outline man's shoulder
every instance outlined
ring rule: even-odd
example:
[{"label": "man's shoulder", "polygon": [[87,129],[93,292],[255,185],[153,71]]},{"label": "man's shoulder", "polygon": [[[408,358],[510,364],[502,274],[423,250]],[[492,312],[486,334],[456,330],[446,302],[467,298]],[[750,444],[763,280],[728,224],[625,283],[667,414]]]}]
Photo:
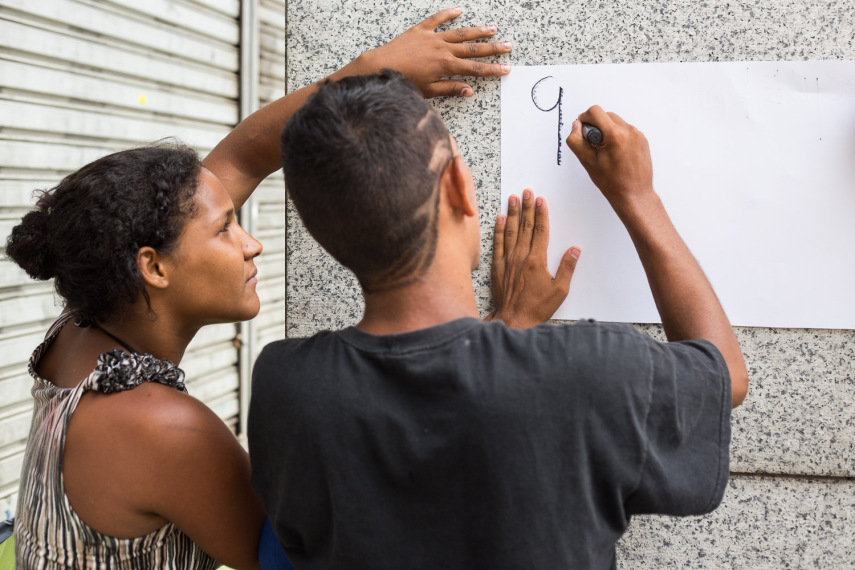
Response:
[{"label": "man's shoulder", "polygon": [[270,342],[260,352],[256,362],[278,359],[290,353],[311,347],[321,346],[325,343],[335,342],[339,331],[322,330],[310,336],[304,337],[285,338]]},{"label": "man's shoulder", "polygon": [[525,329],[510,328],[500,321],[485,322],[474,319],[464,319],[455,322],[401,335],[388,335],[382,343],[379,336],[369,335],[353,328],[336,331],[324,330],[307,337],[281,339],[270,343],[261,351],[256,363],[274,363],[295,357],[320,356],[337,346],[348,346],[358,350],[373,352],[392,346],[400,347],[405,344],[410,350],[435,349],[462,339],[477,343],[487,350],[491,347],[501,348],[510,345],[530,345],[535,352],[550,351],[561,348],[565,351],[582,352],[591,355],[593,350],[625,349],[627,344],[643,344],[656,341],[627,324],[601,322],[591,319],[581,320],[571,323],[546,323]]},{"label": "man's shoulder", "polygon": [[485,327],[494,327],[498,330],[503,330],[511,334],[526,334],[560,336],[575,335],[609,335],[613,334],[635,336],[641,333],[629,324],[621,323],[602,322],[595,319],[582,319],[572,322],[565,321],[556,323],[548,322],[524,329],[511,328],[500,321],[484,322]]},{"label": "man's shoulder", "polygon": [[565,370],[568,365],[577,370],[607,368],[612,370],[621,365],[637,366],[642,360],[645,364],[650,359],[646,345],[657,342],[629,325],[588,320],[573,323],[543,324],[526,329],[509,328],[502,322],[485,322],[474,319],[464,319],[431,328],[397,335],[376,336],[352,328],[339,331],[321,331],[309,337],[284,339],[270,343],[260,353],[254,366],[253,385],[278,381],[288,377],[321,374],[345,365],[341,362],[347,360],[350,373],[363,362],[391,359],[401,363],[413,358],[422,362],[425,357],[436,358],[438,367],[489,362],[507,365],[509,369],[523,368]]},{"label": "man's shoulder", "polygon": [[628,324],[599,322],[591,318],[570,323],[545,323],[526,329],[518,329],[510,328],[500,323],[488,323],[482,330],[487,342],[496,342],[529,345],[534,352],[552,352],[558,350],[568,353],[577,353],[593,357],[598,354],[606,354],[625,351],[628,346],[638,346],[657,341],[638,331]]},{"label": "man's shoulder", "polygon": [[269,343],[260,351],[253,364],[252,373],[252,387],[253,393],[269,389],[273,389],[293,373],[304,371],[307,365],[321,355],[321,359],[329,360],[330,348],[336,341],[336,333],[329,331],[320,331],[308,337],[280,339]]}]

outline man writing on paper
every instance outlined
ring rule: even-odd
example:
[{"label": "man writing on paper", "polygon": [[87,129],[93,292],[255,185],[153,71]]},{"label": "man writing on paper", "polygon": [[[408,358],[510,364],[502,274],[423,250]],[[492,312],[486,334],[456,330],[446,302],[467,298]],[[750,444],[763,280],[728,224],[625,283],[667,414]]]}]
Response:
[{"label": "man writing on paper", "polygon": [[[479,258],[479,226],[474,182],[453,140],[435,112],[401,76],[388,72],[326,84],[293,118],[282,133],[282,153],[287,185],[307,229],[333,256],[354,272],[364,290],[365,316],[356,327],[272,343],[261,354],[254,369],[249,431],[253,479],[288,557],[301,569],[615,568],[615,544],[634,513],[699,514],[717,507],[727,482],[730,408],[744,399],[748,378],[736,338],[707,280],[674,229],[653,190],[650,160],[644,136],[615,116],[594,108],[580,118],[602,129],[605,143],[595,149],[583,140],[578,120],[567,141],[627,226],[644,264],[670,342],[660,343],[626,325],[585,321],[570,325],[543,325],[521,330],[479,319],[470,275]],[[509,306],[505,294],[550,299],[524,315],[496,315],[521,325],[546,320],[564,298],[579,250],[569,249],[553,282],[546,269],[547,215],[545,203],[526,191],[522,200],[510,199],[508,218],[498,217],[494,249],[493,293],[499,307]]]}]

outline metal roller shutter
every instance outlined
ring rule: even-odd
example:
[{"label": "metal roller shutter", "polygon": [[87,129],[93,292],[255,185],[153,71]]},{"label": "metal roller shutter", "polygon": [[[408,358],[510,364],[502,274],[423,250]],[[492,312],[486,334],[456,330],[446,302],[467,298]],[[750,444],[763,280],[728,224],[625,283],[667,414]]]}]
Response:
[{"label": "metal roller shutter", "polygon": [[[285,282],[286,276],[285,249],[286,197],[281,169],[267,178],[259,187],[241,213],[243,225],[265,246],[257,261],[259,282],[257,289],[261,300],[261,311],[254,320],[243,325],[241,333],[243,341],[241,359],[243,366],[242,375],[247,379],[242,385],[241,425],[245,425],[248,409],[251,366],[261,349],[268,343],[285,337]],[[285,0],[252,0],[244,3],[244,35],[252,45],[243,44],[246,57],[243,76],[245,97],[242,111],[245,115],[285,95]]]},{"label": "metal roller shutter", "polygon": [[[3,248],[10,229],[32,205],[31,190],[52,187],[63,175],[104,154],[174,135],[206,154],[239,120],[240,0],[37,0],[0,0],[0,236]],[[9,260],[0,259],[0,517],[14,513],[15,495],[32,408],[26,360],[60,310],[49,283],[33,282]],[[239,356],[235,325],[228,324],[204,328],[192,343],[182,363],[191,393],[206,402],[235,430],[240,417]],[[267,248],[264,273],[285,275],[271,258],[284,249],[275,239],[263,239]],[[285,290],[279,279],[259,285],[266,297],[275,300],[264,309],[276,311],[281,294],[265,292],[268,288]],[[259,206],[262,229],[268,204],[262,199]]]}]

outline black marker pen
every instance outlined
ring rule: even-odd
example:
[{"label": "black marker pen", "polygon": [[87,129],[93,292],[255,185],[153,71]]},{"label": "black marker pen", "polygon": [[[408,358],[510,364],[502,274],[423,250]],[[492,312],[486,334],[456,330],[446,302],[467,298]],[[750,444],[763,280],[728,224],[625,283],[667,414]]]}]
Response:
[{"label": "black marker pen", "polygon": [[583,137],[587,140],[589,144],[596,146],[602,143],[603,139],[602,131],[598,128],[592,125],[586,123],[582,123],[582,131]]}]

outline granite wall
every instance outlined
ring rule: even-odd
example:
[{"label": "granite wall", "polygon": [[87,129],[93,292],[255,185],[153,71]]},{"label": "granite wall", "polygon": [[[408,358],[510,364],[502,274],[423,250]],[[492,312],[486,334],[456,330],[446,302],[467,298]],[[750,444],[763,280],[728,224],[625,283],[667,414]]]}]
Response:
[{"label": "granite wall", "polygon": [[[751,378],[749,397],[734,413],[730,484],[721,508],[708,516],[679,519],[667,517],[637,517],[620,543],[618,554],[620,568],[855,568],[855,331],[740,328],[738,332]],[[515,50],[499,60],[514,65],[638,62],[837,59],[855,59],[855,3],[851,0],[674,0],[669,2],[652,0],[580,2],[576,0],[472,0],[455,25],[497,24],[498,39],[514,41]],[[324,76],[363,51],[388,40],[435,11],[452,5],[429,0],[413,0],[384,3],[355,0],[289,0],[287,7],[287,79],[289,91]],[[319,330],[355,324],[363,308],[356,281],[313,242],[289,205],[287,248],[287,328],[289,336],[305,336]],[[498,79],[476,80],[474,98],[433,101],[459,143],[477,184],[482,226],[482,265],[474,275],[480,311],[490,311],[489,286],[492,222],[500,208],[500,92]],[[651,335],[662,336],[659,327],[640,326]]]}]

